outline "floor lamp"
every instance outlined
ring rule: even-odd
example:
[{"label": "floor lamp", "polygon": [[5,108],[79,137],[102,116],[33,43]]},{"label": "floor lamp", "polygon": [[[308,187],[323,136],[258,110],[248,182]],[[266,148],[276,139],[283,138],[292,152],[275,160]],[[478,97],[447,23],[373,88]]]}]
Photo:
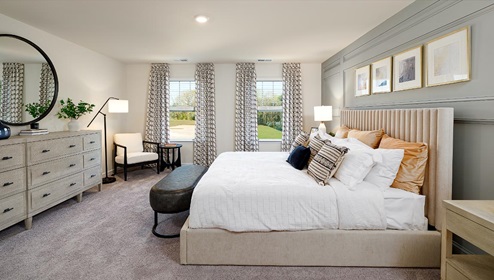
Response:
[{"label": "floor lamp", "polygon": [[96,117],[101,113],[104,117],[104,134],[105,146],[104,144],[105,152],[105,172],[106,177],[102,179],[102,183],[105,184],[112,183],[116,181],[116,177],[109,177],[108,174],[107,148],[107,138],[106,119],[106,115],[100,111],[108,104],[108,113],[128,113],[128,100],[120,100],[114,97],[109,97],[96,114],[91,121],[87,126],[88,127],[90,126]]}]

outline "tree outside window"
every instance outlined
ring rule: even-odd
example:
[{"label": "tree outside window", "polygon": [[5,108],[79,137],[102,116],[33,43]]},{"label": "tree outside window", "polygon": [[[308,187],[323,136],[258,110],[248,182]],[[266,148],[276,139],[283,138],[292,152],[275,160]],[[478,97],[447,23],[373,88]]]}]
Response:
[{"label": "tree outside window", "polygon": [[256,85],[257,89],[258,121],[258,135],[259,139],[275,139],[277,140],[282,138],[282,81],[257,81]]}]

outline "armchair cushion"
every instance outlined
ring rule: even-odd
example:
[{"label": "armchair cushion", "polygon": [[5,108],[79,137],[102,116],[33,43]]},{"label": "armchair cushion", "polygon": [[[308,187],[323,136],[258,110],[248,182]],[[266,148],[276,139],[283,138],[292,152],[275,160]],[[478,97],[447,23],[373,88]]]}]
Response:
[{"label": "armchair cushion", "polygon": [[[143,141],[141,133],[122,133],[120,134],[115,134],[114,137],[114,142],[117,144],[127,147],[127,153],[136,153],[143,152]],[[117,157],[121,155],[123,159],[124,152],[124,149],[120,147],[117,147]]]},{"label": "armchair cushion", "polygon": [[[135,152],[129,153],[128,151],[127,156],[127,164],[133,164],[143,162],[156,160],[158,159],[158,155],[157,153],[143,152]],[[124,164],[124,155],[117,155],[115,158],[115,162],[119,164]]]}]

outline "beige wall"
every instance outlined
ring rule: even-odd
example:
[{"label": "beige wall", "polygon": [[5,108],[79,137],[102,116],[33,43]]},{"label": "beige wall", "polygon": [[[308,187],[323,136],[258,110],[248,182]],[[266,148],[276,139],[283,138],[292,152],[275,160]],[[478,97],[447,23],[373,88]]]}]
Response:
[{"label": "beige wall", "polygon": [[[125,69],[124,64],[100,54],[13,19],[0,14],[0,33],[7,33],[22,36],[32,41],[45,51],[52,61],[58,74],[59,84],[59,93],[58,100],[65,99],[69,97],[76,101],[82,100],[95,104],[97,110],[110,95],[122,99],[125,94]],[[58,101],[57,104],[47,117],[40,121],[40,127],[55,131],[67,130],[68,121],[58,119],[55,115],[58,110]],[[112,144],[111,138],[114,132],[122,129],[126,116],[109,114],[107,118],[109,144]],[[88,129],[103,130],[103,119],[101,115]],[[80,117],[81,128],[85,128],[95,113]],[[18,134],[19,130],[30,128],[26,126],[11,126],[13,135]]]},{"label": "beige wall", "polygon": [[[235,105],[235,64],[232,63],[228,64],[215,64],[216,108],[217,140],[217,148],[218,154],[227,151],[233,151],[234,147],[234,127]],[[126,66],[126,87],[130,110],[127,124],[122,131],[125,132],[138,131],[144,133],[147,88],[150,68],[150,64],[132,64]],[[313,121],[313,107],[321,104],[321,65],[317,63],[302,64],[302,83],[304,110],[304,129],[309,130],[311,126],[317,126],[317,123]],[[281,64],[256,64],[256,70],[258,79],[281,79],[282,75]],[[171,79],[194,79],[195,68],[195,64],[170,64],[170,75]],[[193,152],[192,142],[179,141],[184,145],[182,149],[182,163],[191,163]],[[279,151],[281,147],[280,142],[260,142],[260,151]]]}]

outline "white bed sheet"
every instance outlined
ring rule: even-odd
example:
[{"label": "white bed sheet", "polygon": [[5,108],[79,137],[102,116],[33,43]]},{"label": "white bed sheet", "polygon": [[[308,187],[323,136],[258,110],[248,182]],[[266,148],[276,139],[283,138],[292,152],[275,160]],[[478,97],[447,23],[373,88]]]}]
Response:
[{"label": "white bed sheet", "polygon": [[413,230],[427,230],[428,221],[425,215],[424,208],[425,210],[425,196],[394,188],[389,188],[383,192],[384,200],[384,207],[386,212],[387,226],[388,229]]}]

